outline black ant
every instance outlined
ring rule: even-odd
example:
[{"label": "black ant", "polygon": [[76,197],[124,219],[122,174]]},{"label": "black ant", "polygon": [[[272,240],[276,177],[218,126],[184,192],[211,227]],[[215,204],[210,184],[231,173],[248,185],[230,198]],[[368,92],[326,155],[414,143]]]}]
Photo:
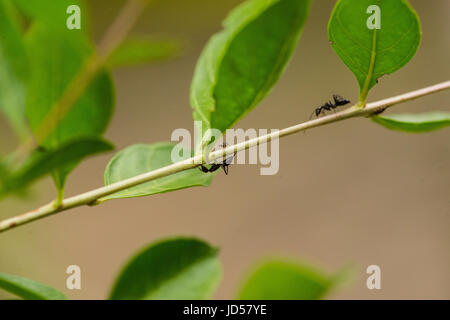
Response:
[{"label": "black ant", "polygon": [[373,112],[372,115],[378,115],[384,112],[387,108],[388,107],[384,107],[378,110]]},{"label": "black ant", "polygon": [[[208,168],[202,164],[201,164],[199,168],[202,172],[207,173],[214,172],[220,168],[222,168],[225,174],[228,175],[228,168],[230,164],[231,164],[234,157],[234,155],[231,156],[222,161],[217,159],[211,164],[210,168]],[[228,144],[224,143],[219,148],[223,148],[227,146],[227,145]],[[215,149],[211,150],[214,151],[214,150]]]},{"label": "black ant", "polygon": [[320,114],[325,112],[325,110],[328,111],[333,110],[334,112],[334,109],[340,106],[343,106],[351,102],[350,101],[338,95],[334,94],[333,97],[334,103],[330,101],[327,102],[321,106],[316,108],[311,115],[309,119],[310,119],[310,121],[314,114],[315,114],[317,118]]}]

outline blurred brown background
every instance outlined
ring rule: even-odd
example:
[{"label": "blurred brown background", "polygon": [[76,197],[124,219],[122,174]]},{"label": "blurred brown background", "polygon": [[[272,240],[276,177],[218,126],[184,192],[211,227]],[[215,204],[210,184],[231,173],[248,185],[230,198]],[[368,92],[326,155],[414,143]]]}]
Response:
[{"label": "blurred brown background", "polygon": [[[75,299],[104,299],[115,276],[127,258],[143,246],[157,239],[178,235],[190,235],[202,238],[221,247],[220,257],[224,266],[224,279],[215,297],[221,299],[234,297],[242,277],[253,263],[266,256],[285,256],[310,262],[332,272],[349,263],[353,263],[355,271],[353,282],[329,296],[330,298],[365,299],[450,298],[450,130],[418,135],[388,131],[365,119],[355,119],[312,130],[280,141],[280,172],[274,176],[260,176],[258,166],[232,166],[228,177],[220,173],[209,188],[195,188],[143,198],[111,201],[95,208],[81,207],[0,235],[0,270],[34,279],[56,287]],[[229,10],[242,1],[236,0],[165,0],[154,3],[140,20],[133,32],[176,36],[186,44],[181,58],[162,64],[122,69],[115,72],[117,95],[116,111],[106,137],[115,143],[118,150],[135,143],[150,143],[167,140],[175,128],[192,128],[189,100],[189,87],[196,61],[207,39],[220,29],[220,23]],[[327,23],[334,1],[316,0],[298,48],[286,72],[267,99],[238,124],[241,128],[281,128],[307,120],[313,108],[337,93],[352,100],[357,100],[357,82],[330,47],[327,37]],[[417,54],[408,65],[393,75],[383,77],[370,94],[369,100],[373,101],[450,79],[450,2],[446,0],[413,0],[412,4],[420,15],[423,29],[423,42]],[[112,153],[85,161],[68,179],[67,197],[102,185],[104,169]],[[51,180],[47,179],[36,184],[31,199],[12,198],[0,203],[0,218],[10,217],[50,201],[55,195]],[[93,32],[98,40],[116,14],[123,1],[91,0]],[[443,92],[396,107],[389,112],[413,112],[450,109],[450,92]],[[73,263],[82,268],[82,291],[65,291],[66,267]],[[380,265],[382,272],[382,290],[366,289],[366,267],[372,264]],[[2,118],[0,124],[0,149],[3,153],[13,148],[14,140]]]}]

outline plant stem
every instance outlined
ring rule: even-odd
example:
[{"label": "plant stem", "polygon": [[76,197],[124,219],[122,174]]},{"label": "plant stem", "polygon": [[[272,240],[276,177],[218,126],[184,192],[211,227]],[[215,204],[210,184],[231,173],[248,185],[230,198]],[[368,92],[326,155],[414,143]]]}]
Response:
[{"label": "plant stem", "polygon": [[[54,202],[50,203],[32,211],[10,218],[0,222],[0,233],[18,226],[76,207],[87,205],[101,204],[101,198],[125,189],[163,177],[185,170],[199,166],[204,161],[202,153],[186,160],[164,167],[106,186],[71,197],[62,201],[58,207],[54,207]],[[212,160],[222,157],[227,154],[232,154],[270,141],[279,137],[283,137],[316,127],[355,117],[367,117],[384,110],[392,106],[434,93],[448,89],[450,89],[450,81],[446,81],[438,84],[375,102],[367,104],[365,108],[361,108],[355,105],[343,111],[299,124],[265,135],[236,144],[210,153],[207,159]]]},{"label": "plant stem", "polygon": [[122,9],[113,23],[108,29],[99,43],[98,50],[100,58],[103,63],[124,40],[135,24],[139,17],[146,7],[152,0],[129,0]]}]

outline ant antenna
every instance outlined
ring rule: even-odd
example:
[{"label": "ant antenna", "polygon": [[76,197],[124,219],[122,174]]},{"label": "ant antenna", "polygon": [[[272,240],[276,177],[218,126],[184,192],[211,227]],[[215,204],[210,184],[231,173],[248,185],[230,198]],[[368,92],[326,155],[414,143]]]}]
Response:
[{"label": "ant antenna", "polygon": [[[311,120],[315,112],[315,109],[311,114],[309,118],[309,122]],[[303,131],[303,134],[307,133],[306,132],[306,131],[307,130]]]}]

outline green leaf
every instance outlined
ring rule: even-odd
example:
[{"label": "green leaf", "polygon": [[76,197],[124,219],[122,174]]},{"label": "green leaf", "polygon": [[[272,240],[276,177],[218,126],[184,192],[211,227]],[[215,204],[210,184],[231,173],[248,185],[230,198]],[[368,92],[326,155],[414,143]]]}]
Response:
[{"label": "green leaf", "polygon": [[11,173],[10,166],[7,159],[3,158],[0,158],[0,196],[1,194],[1,190],[5,190],[3,189],[6,188],[6,184],[9,178]]},{"label": "green leaf", "polygon": [[19,27],[14,18],[10,1],[8,0],[0,0],[0,28],[1,32],[0,43],[0,110],[5,114],[11,125],[21,139],[24,139],[28,134],[25,119],[25,104],[26,88],[28,77],[28,61],[25,48],[21,38]]},{"label": "green leaf", "polygon": [[10,274],[0,273],[0,288],[15,295],[27,300],[66,300],[67,298],[65,295],[55,289],[30,279],[25,278]]},{"label": "green leaf", "polygon": [[222,273],[221,265],[218,259],[218,249],[213,247],[202,241],[189,238],[176,238],[155,243],[143,250],[130,260],[121,273],[116,282],[110,295],[110,299],[117,300],[152,300],[173,299],[179,300],[183,299],[190,300],[209,299],[214,292],[220,281]]},{"label": "green leaf", "polygon": [[[87,9],[84,0],[12,0],[24,13],[26,15],[33,20],[37,21],[46,25],[54,33],[64,33],[71,36],[75,34],[86,34],[87,25]],[[81,25],[81,30],[75,29],[69,30],[67,27],[67,19],[72,15],[66,12],[70,5],[76,5],[80,7]]]},{"label": "green leaf", "polygon": [[329,276],[320,271],[304,265],[281,260],[270,260],[261,264],[253,270],[243,285],[239,294],[239,299],[244,300],[312,300],[321,299],[338,281],[337,277]]},{"label": "green leaf", "polygon": [[[415,54],[420,44],[421,38],[421,30],[419,18],[416,13],[406,0],[339,0],[336,4],[329,21],[328,34],[333,48],[349,69],[356,75],[360,88],[360,104],[365,103],[368,92],[376,83],[378,78],[386,74],[391,74],[405,65]],[[368,20],[375,12],[367,14],[368,6],[377,5],[380,9],[380,29],[368,29]]]},{"label": "green leaf", "polygon": [[66,170],[73,168],[76,164],[86,157],[103,152],[111,151],[113,147],[110,143],[95,137],[81,139],[64,144],[55,150],[42,151],[38,150],[33,153],[22,166],[13,173],[9,175],[4,184],[3,189],[0,189],[0,195],[21,190],[25,188],[34,181],[43,176],[56,171],[61,172],[64,174]]},{"label": "green leaf", "polygon": [[407,114],[397,114],[386,116],[375,116],[371,117],[372,120],[388,129],[413,133],[419,133],[432,131],[440,129],[446,127],[450,126],[450,112],[427,112],[429,113]]},{"label": "green leaf", "polygon": [[[79,72],[87,58],[92,54],[93,49],[80,34],[74,34],[63,36],[50,30],[44,24],[35,24],[28,33],[26,39],[27,48],[30,54],[32,65],[32,71],[28,91],[28,97],[26,107],[26,113],[32,132],[39,136],[43,129],[51,132],[44,139],[39,138],[38,144],[50,151],[59,149],[61,145],[79,138],[101,136],[109,123],[114,107],[114,91],[111,76],[104,70],[100,71],[89,84],[85,90],[81,90],[81,95],[68,112],[64,113],[61,120],[55,119],[50,122],[52,126],[43,127],[42,122],[48,123],[48,114],[57,106],[61,110],[60,102],[70,84]],[[63,187],[70,168],[64,168],[54,174],[56,185],[60,191]]]},{"label": "green leaf", "polygon": [[135,65],[144,63],[157,62],[166,60],[174,57],[180,52],[180,46],[179,42],[173,39],[161,39],[145,36],[137,36],[126,39],[110,56],[107,62],[108,66],[112,68]]},{"label": "green leaf", "polygon": [[[104,178],[106,186],[108,185],[172,164],[171,153],[176,144],[168,143],[157,143],[152,145],[140,144],[130,146],[120,152],[110,161],[105,170]],[[206,174],[195,168],[176,173],[172,175],[154,180],[113,194],[100,200],[103,201],[113,199],[137,197],[172,191],[195,186],[208,186],[211,182],[215,174]],[[192,155],[189,150],[183,148],[183,155]]]},{"label": "green leaf", "polygon": [[279,78],[294,50],[308,14],[310,4],[309,0],[251,0],[243,3],[230,13],[224,22],[224,30],[212,37],[206,46],[197,64],[191,88],[191,103],[194,120],[202,121],[203,129],[214,128],[223,131],[232,126],[261,101],[269,92]]}]

